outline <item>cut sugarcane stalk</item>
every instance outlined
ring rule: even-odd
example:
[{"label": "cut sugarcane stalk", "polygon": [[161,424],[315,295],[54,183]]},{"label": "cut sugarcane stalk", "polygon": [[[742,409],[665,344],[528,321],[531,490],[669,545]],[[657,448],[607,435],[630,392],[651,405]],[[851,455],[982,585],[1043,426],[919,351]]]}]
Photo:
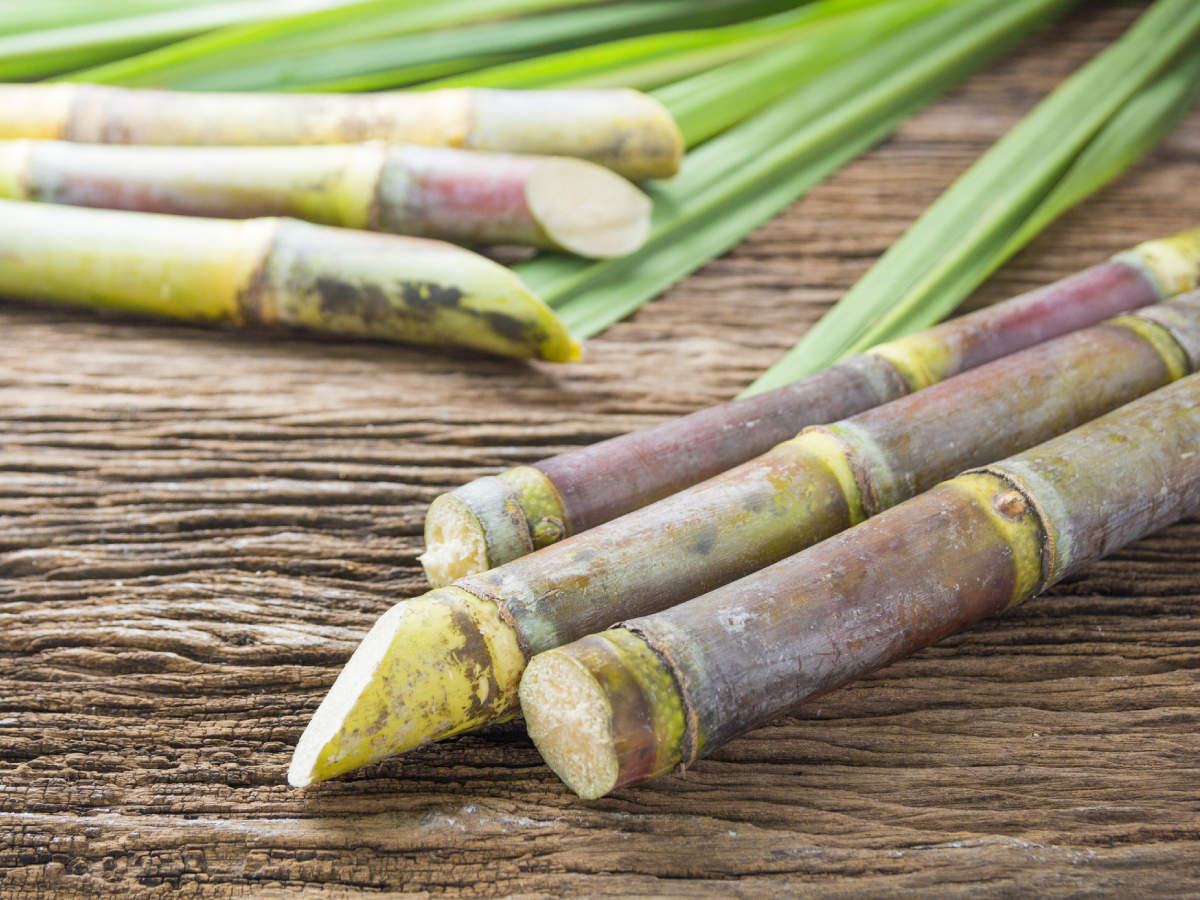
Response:
[{"label": "cut sugarcane stalk", "polygon": [[0,138],[39,138],[81,142],[218,146],[340,144],[371,140],[539,155],[580,157],[604,166],[634,180],[669,177],[677,172],[683,151],[682,135],[670,114],[656,99],[630,89],[511,91],[470,88],[369,94],[276,94],[171,92],[61,83],[0,85]]},{"label": "cut sugarcane stalk", "polygon": [[427,550],[421,561],[435,587],[494,567],[651,503],[746,461],[810,425],[836,421],[1030,345],[1098,322],[1108,317],[1196,287],[1200,266],[1199,229],[1145,244],[1055,284],[852,357],[818,373],[763,394],[729,402],[651,427],[474,481],[436,499],[428,512],[425,531]]},{"label": "cut sugarcane stalk", "polygon": [[1027,600],[1089,562],[1200,509],[1200,375],[1194,375],[1034,449],[950,480],[862,525],[723,588],[659,614],[636,619],[532,659],[519,691],[529,733],[552,769],[580,796],[591,799],[693,763],[735,736],[809,699],[920,649],[973,622]]},{"label": "cut sugarcane stalk", "polygon": [[634,186],[608,169],[576,158],[527,156],[381,143],[299,147],[200,147],[111,146],[52,141],[22,140],[0,143],[0,197],[85,206],[216,217],[288,216],[324,224],[430,237],[471,244],[516,244],[560,249],[593,258],[624,255],[640,247],[649,231],[650,200]]},{"label": "cut sugarcane stalk", "polygon": [[295,786],[322,780],[424,743],[512,715],[517,683],[508,679],[528,658],[631,616],[648,614],[700,595],[827,538],[969,466],[984,463],[1049,438],[1185,375],[1200,361],[1200,292],[1026,349],[835,425],[811,428],[756,459],[669,498],[500,567],[397,605],[379,620],[344,669],[299,742],[288,777]]},{"label": "cut sugarcane stalk", "polygon": [[508,269],[470,251],[443,242],[321,226],[286,218],[222,220],[77,208],[0,199],[0,294],[186,320],[301,327],[321,332],[425,344],[463,346],[511,357],[567,361],[578,357],[578,346],[558,320]]}]

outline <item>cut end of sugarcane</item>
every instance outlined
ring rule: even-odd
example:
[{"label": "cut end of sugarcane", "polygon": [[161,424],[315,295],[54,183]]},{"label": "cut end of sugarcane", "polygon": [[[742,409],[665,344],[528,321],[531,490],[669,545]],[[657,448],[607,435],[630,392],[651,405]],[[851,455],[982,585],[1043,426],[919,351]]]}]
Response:
[{"label": "cut end of sugarcane", "polygon": [[426,744],[499,719],[516,709],[518,681],[525,662],[512,629],[500,617],[497,606],[453,587],[397,604],[378,620],[345,666],[298,742],[287,776],[290,785],[303,788]]},{"label": "cut end of sugarcane", "polygon": [[611,706],[606,693],[594,675],[583,665],[567,653],[551,650],[536,656],[530,663],[520,683],[520,702],[529,735],[547,764],[568,787],[583,799],[596,799],[616,788],[620,764],[613,737]]},{"label": "cut end of sugarcane", "polygon": [[490,568],[486,534],[479,519],[469,506],[453,494],[444,494],[434,499],[426,515],[425,526],[426,551],[418,558],[429,581],[435,587],[445,586],[462,577],[483,572]]},{"label": "cut end of sugarcane", "polygon": [[464,145],[471,149],[586,159],[606,167],[634,181],[671,177],[678,172],[684,151],[683,134],[668,109],[657,99],[639,91],[626,88],[575,89],[529,91],[472,88],[470,124]]},{"label": "cut end of sugarcane", "polygon": [[588,258],[612,258],[632,253],[643,245],[649,233],[652,204],[649,198],[630,182],[604,167],[580,160],[555,158],[542,161],[534,168],[526,182],[526,202],[532,214],[550,241],[560,249]]}]

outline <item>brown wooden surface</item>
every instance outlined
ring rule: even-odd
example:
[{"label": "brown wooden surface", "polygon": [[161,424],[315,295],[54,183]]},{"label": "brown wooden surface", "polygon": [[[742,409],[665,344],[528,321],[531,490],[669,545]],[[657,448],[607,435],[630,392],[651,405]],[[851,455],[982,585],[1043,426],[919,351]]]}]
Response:
[{"label": "brown wooden surface", "polygon": [[[726,398],[777,357],[965,166],[1063,76],[1116,35],[1136,10],[1091,6],[906,125],[894,140],[846,169],[737,249],[589,345],[585,362],[566,369],[371,345],[225,333],[3,303],[0,311],[0,889],[6,897],[117,895],[275,896],[299,888],[319,897],[368,892],[611,896],[1186,895],[1200,891],[1200,519],[1180,524],[1088,570],[1049,596],[969,631],[733,743],[689,773],[586,804],[566,794],[515,724],[436,746],[304,793],[283,784],[290,752],[310,714],[367,627],[389,605],[424,588],[415,561],[424,506],[437,493],[471,478]],[[1133,242],[1200,223],[1200,112],[1149,160],[1050,230],[979,292],[988,301],[1067,274]]]}]

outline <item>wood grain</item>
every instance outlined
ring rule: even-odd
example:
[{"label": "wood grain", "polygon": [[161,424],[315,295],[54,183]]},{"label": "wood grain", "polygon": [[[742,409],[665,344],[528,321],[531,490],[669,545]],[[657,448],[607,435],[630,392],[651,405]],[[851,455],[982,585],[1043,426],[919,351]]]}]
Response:
[{"label": "wood grain", "polygon": [[[546,896],[1185,896],[1200,891],[1200,519],[1182,523],[1094,566],[1044,598],[962,634],[735,742],[688,773],[586,804],[566,794],[514,723],[427,749],[303,793],[286,788],[283,775],[295,740],[344,661],[379,612],[424,588],[415,561],[424,506],[435,494],[475,477],[727,398],[780,355],[944,187],[1057,81],[1117,35],[1138,9],[1091,4],[905,125],[893,140],[842,171],[733,251],[589,345],[586,361],[565,369],[369,344],[215,331],[3,302],[0,317],[0,894],[13,898],[64,896],[344,896],[362,893]],[[1200,112],[1195,113],[1151,158],[1060,222],[990,281],[972,302],[987,302],[1067,274],[1129,244],[1200,223]]]}]

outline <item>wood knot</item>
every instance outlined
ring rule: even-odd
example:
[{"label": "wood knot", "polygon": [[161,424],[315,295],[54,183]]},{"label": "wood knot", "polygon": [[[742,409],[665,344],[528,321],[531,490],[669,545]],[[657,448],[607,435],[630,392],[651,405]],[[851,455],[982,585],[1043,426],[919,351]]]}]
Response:
[{"label": "wood knot", "polygon": [[1018,490],[1008,490],[996,496],[994,502],[994,508],[1002,515],[1009,518],[1016,518],[1027,512],[1028,504],[1025,498]]}]

